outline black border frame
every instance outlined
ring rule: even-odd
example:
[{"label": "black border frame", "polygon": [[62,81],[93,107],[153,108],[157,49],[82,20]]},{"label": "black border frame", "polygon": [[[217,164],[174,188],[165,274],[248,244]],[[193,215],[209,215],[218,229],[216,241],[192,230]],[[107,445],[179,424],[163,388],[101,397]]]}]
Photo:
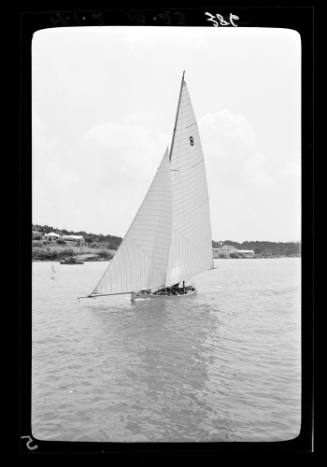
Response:
[{"label": "black border frame", "polygon": [[[23,9],[19,11],[19,157],[18,175],[19,191],[19,301],[18,320],[19,344],[19,454],[58,453],[126,453],[136,455],[171,453],[176,454],[211,454],[224,452],[286,453],[313,452],[313,351],[314,285],[313,281],[314,209],[314,106],[314,55],[315,9],[314,5],[302,6],[248,6],[207,4],[201,7],[175,8],[94,8],[66,8],[61,10]],[[149,26],[190,26],[213,27],[204,14],[207,11],[228,17],[230,12],[239,16],[238,27],[289,28],[299,32],[302,43],[302,172],[305,176],[302,181],[302,422],[299,437],[288,441],[268,442],[142,443],[42,441],[34,438],[31,431],[31,369],[32,347],[31,343],[32,307],[31,287],[32,279],[31,247],[32,201],[32,180],[31,163],[32,159],[31,122],[31,44],[33,33],[39,29],[70,26],[108,26],[112,25]]]}]

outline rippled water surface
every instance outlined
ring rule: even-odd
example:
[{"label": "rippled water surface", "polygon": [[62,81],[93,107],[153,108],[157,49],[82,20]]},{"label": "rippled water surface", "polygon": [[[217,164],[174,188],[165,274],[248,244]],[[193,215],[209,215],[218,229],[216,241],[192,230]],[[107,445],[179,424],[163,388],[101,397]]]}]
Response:
[{"label": "rippled water surface", "polygon": [[[194,279],[199,294],[185,298],[148,300],[131,304],[129,294],[77,301],[76,297],[90,292],[108,263],[86,263],[82,265],[61,265],[57,263],[33,263],[33,287],[32,432],[36,438],[44,440],[89,441],[272,441],[292,439],[298,435],[301,421],[300,278],[300,258],[285,258],[281,259],[215,260],[217,269],[200,274]],[[52,274],[52,264],[56,272]]]}]

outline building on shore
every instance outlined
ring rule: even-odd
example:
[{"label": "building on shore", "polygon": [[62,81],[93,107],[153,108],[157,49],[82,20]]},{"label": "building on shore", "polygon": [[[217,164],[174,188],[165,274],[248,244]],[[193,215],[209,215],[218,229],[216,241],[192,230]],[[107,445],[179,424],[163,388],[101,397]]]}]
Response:
[{"label": "building on shore", "polygon": [[66,242],[71,242],[80,246],[84,246],[85,244],[85,240],[83,236],[81,235],[64,235],[60,238]]},{"label": "building on shore", "polygon": [[231,245],[227,244],[226,244],[218,248],[213,248],[213,257],[216,258],[254,258],[255,254],[254,250],[248,250],[238,249]]},{"label": "building on shore", "polygon": [[54,242],[61,238],[61,236],[54,232],[52,232],[44,234],[43,239],[45,240]]}]

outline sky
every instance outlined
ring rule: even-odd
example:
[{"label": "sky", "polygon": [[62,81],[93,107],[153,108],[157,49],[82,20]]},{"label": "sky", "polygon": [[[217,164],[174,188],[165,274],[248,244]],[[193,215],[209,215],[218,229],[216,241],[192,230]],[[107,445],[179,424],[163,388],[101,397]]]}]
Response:
[{"label": "sky", "polygon": [[301,241],[301,38],[297,32],[290,29],[190,27],[101,27],[44,28],[33,35],[32,46],[32,222],[71,230],[124,236],[149,187],[166,148],[171,141],[182,74],[183,70],[198,123],[207,174],[213,240],[255,241]]}]

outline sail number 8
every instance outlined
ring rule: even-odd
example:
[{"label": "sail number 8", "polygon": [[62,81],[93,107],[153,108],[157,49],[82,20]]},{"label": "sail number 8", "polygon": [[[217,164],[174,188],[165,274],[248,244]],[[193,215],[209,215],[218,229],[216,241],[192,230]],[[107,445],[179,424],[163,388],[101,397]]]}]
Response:
[{"label": "sail number 8", "polygon": [[192,136],[189,137],[190,145],[193,146],[194,144],[194,140]]}]

